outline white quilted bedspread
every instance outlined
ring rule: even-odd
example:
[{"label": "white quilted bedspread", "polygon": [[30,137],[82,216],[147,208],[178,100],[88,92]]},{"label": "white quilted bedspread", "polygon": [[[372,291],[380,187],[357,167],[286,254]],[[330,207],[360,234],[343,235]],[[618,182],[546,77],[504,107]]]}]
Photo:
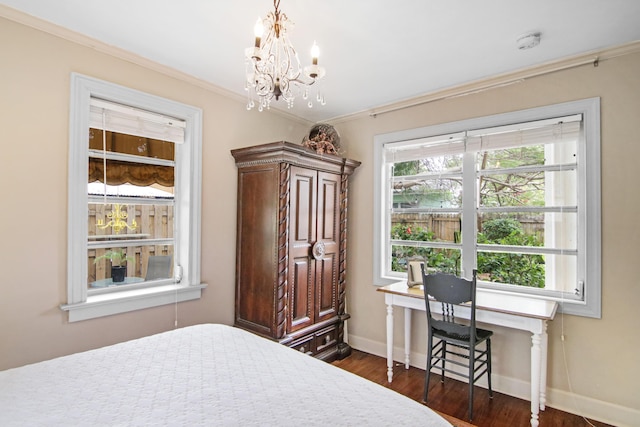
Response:
[{"label": "white quilted bedspread", "polygon": [[397,393],[331,365],[233,327],[209,324],[188,327],[107,347],[0,372],[0,426],[313,426],[451,426],[445,420],[428,408]]}]

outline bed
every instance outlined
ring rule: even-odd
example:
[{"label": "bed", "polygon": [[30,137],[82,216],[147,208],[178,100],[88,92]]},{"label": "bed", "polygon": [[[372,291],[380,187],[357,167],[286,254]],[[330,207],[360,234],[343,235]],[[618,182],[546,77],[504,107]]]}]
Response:
[{"label": "bed", "polygon": [[452,426],[445,419],[427,407],[395,392],[336,367],[240,329],[218,324],[206,324],[182,328],[90,351],[75,354],[0,372],[0,426],[140,426],[144,425],[199,426],[326,426],[394,425],[399,426]]}]

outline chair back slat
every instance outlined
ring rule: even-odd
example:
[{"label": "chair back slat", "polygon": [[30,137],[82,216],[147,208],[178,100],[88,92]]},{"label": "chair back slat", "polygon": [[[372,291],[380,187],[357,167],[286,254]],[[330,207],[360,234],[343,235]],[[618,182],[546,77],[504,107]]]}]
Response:
[{"label": "chair back slat", "polygon": [[454,306],[450,304],[441,301],[441,310],[445,319],[445,320],[455,322],[455,315]]},{"label": "chair back slat", "polygon": [[[475,330],[475,270],[473,279],[469,280],[450,274],[439,273],[429,274],[425,274],[424,265],[422,266],[423,282],[427,315],[429,322],[429,327],[443,331],[449,334],[454,334],[463,337],[471,337],[475,342],[475,333],[471,333]],[[471,318],[469,323],[463,323],[458,321],[455,314],[455,305],[465,304],[466,303],[471,303]],[[440,303],[442,316],[436,317],[432,316],[429,297]]]}]

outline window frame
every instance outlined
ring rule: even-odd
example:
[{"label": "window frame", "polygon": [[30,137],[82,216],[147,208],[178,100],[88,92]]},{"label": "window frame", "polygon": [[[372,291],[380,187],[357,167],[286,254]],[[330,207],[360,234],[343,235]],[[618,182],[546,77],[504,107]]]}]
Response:
[{"label": "window frame", "polygon": [[[388,189],[389,173],[384,161],[384,145],[387,144],[459,133],[479,129],[510,125],[576,114],[581,114],[583,118],[583,143],[579,142],[579,155],[584,159],[578,167],[578,191],[579,219],[578,240],[579,244],[578,265],[578,281],[582,277],[582,299],[571,299],[559,298],[539,293],[531,294],[529,289],[504,289],[479,282],[478,286],[490,291],[511,293],[558,301],[562,312],[588,317],[601,318],[601,205],[600,120],[600,97],[581,100],[488,116],[376,135],[374,137],[374,285],[381,286],[406,279],[406,273],[385,272],[386,260],[390,255],[390,222],[388,216],[389,193]],[[469,275],[476,261],[465,261],[463,268],[465,275]],[[475,234],[475,224],[468,224],[461,232]]]},{"label": "window frame", "polygon": [[[72,72],[71,84],[69,135],[67,263],[67,303],[60,308],[69,313],[69,322],[77,321],[200,298],[205,284],[200,283],[201,223],[201,192],[202,110],[197,108],[136,90]],[[94,97],[181,119],[186,122],[185,141],[176,148],[176,201],[175,220],[177,224],[175,240],[176,268],[174,283],[136,289],[124,289],[116,292],[89,294],[87,287],[87,255],[88,227],[86,214],[88,204],[87,179],[89,144],[90,100]]]}]

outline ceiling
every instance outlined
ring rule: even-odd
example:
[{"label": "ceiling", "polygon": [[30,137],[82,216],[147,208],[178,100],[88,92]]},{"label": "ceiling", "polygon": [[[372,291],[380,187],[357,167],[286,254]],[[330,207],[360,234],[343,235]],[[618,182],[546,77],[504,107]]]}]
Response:
[{"label": "ceiling", "polygon": [[[640,40],[640,0],[397,0],[384,2],[379,0],[281,0],[280,8],[295,24],[290,37],[303,65],[310,63],[310,48],[315,40],[320,48],[320,64],[327,69],[322,85],[327,104],[310,109],[302,99],[288,112],[311,122],[320,122],[372,109],[499,74],[520,70],[534,65]],[[244,49],[253,45],[253,27],[257,18],[274,9],[272,0],[55,0],[0,0],[2,4],[175,69],[244,97]],[[519,50],[516,45],[517,36],[530,31],[541,32],[541,43],[533,49]],[[286,110],[286,103],[280,101],[271,107]]]}]

